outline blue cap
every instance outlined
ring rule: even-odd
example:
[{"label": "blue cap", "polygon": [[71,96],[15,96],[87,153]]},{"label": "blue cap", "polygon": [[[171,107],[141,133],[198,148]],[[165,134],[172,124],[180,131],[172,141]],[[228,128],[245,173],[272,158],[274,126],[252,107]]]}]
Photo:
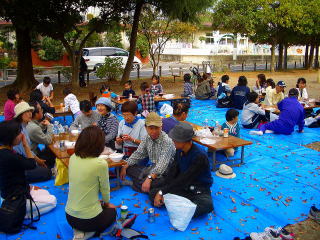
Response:
[{"label": "blue cap", "polygon": [[286,87],[286,85],[284,81],[279,81],[277,84],[277,86],[284,87]]},{"label": "blue cap", "polygon": [[114,108],[112,103],[110,99],[105,97],[101,97],[96,101],[95,105],[96,103],[96,107],[98,104],[102,104],[107,106],[112,109]]}]

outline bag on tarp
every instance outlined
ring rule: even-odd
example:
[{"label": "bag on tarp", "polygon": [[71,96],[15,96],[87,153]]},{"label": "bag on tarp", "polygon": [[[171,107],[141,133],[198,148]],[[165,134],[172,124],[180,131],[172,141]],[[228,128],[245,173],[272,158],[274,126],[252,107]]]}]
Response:
[{"label": "bag on tarp", "polygon": [[67,166],[63,163],[61,159],[56,158],[56,171],[55,186],[60,186],[65,184],[69,182],[68,170]]},{"label": "bag on tarp", "polygon": [[166,115],[172,115],[173,113],[173,107],[168,104],[163,104],[163,105],[160,109],[160,114],[165,116]]},{"label": "bag on tarp", "polygon": [[189,224],[195,212],[197,205],[192,202],[188,199],[177,195],[168,193],[163,196],[164,197],[164,201],[170,220],[171,224],[178,230],[181,231],[185,231]]}]

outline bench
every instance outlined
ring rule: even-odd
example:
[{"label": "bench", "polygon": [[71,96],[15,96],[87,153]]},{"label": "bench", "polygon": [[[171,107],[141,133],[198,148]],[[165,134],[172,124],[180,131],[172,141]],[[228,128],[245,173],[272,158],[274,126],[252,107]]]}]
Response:
[{"label": "bench", "polygon": [[181,77],[183,76],[183,72],[182,67],[170,67],[172,66],[169,67],[170,69],[171,74],[174,78],[174,83],[176,82],[176,78]]},{"label": "bench", "polygon": [[[212,144],[205,144],[201,142],[201,137],[194,136],[192,140],[197,143],[201,145],[206,147],[213,152],[212,163],[212,171],[214,171],[218,169],[218,165],[229,162],[233,163],[240,160],[240,162],[239,163],[230,165],[232,167],[236,166],[240,166],[244,164],[244,147],[252,144],[252,142],[239,138],[232,136],[228,135],[230,136],[226,138],[222,137],[215,137],[216,143]],[[218,151],[237,147],[241,147],[241,157],[237,159],[229,159],[228,156],[226,161],[217,161],[216,156],[216,152]],[[184,122],[188,123],[193,126],[194,130],[195,129],[203,128],[200,126],[186,121]]]}]

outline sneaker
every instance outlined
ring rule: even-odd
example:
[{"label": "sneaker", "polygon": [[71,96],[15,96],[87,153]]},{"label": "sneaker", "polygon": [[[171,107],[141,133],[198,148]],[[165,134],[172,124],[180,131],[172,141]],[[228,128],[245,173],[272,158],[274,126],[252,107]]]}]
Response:
[{"label": "sneaker", "polygon": [[281,227],[276,228],[268,227],[266,229],[265,227],[265,232],[274,232],[272,233],[280,235],[281,239],[284,240],[294,240],[294,234],[289,232],[285,229]]},{"label": "sneaker", "polygon": [[308,214],[309,218],[310,218],[314,220],[320,224],[320,209],[318,209],[314,206],[312,206],[309,211],[309,216]]},{"label": "sneaker", "polygon": [[270,228],[270,231],[266,231],[261,233],[256,233],[254,232],[250,234],[251,239],[254,240],[282,240],[279,234],[274,231],[274,228],[272,231]]},{"label": "sneaker", "polygon": [[271,130],[266,130],[265,133],[270,133],[268,134],[273,133],[275,132]]},{"label": "sneaker", "polygon": [[263,134],[263,132],[261,131],[255,131],[253,130],[248,133],[251,135],[257,135],[262,136]]},{"label": "sneaker", "polygon": [[73,240],[86,240],[94,236],[95,234],[95,232],[84,232],[76,229],[72,229],[74,230],[74,235]]}]

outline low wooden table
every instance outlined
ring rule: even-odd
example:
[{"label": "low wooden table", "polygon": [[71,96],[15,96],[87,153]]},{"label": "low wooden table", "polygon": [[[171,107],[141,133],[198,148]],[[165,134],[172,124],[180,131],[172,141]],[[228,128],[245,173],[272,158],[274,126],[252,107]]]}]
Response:
[{"label": "low wooden table", "polygon": [[[67,140],[72,141],[76,141],[78,136],[77,135],[67,134],[61,134],[63,135],[53,137],[53,143],[48,146],[51,151],[55,154],[56,158],[60,159],[68,169],[70,156],[74,153],[74,148],[62,150],[59,147],[60,140],[61,141],[65,141]],[[115,168],[116,172],[116,177],[115,182],[116,186],[115,188],[111,188],[111,191],[117,190],[121,187],[120,176],[120,168],[126,164],[126,163],[123,159],[119,162],[114,162],[110,159],[107,159],[109,169],[110,168]]]},{"label": "low wooden table", "polygon": [[[222,137],[215,137],[216,143],[212,144],[205,144],[201,142],[201,137],[194,136],[192,140],[197,143],[206,147],[213,152],[212,164],[212,171],[214,171],[218,169],[217,165],[222,164],[228,162],[234,162],[240,160],[240,162],[241,163],[229,165],[232,166],[239,166],[244,164],[244,147],[252,144],[252,142],[239,138],[229,135],[230,136],[226,138]],[[229,159],[227,156],[227,161],[217,161],[216,158],[216,152],[221,150],[225,150],[231,148],[235,148],[237,147],[241,147],[241,157],[237,159]],[[188,123],[193,126],[193,128],[197,129],[201,128],[201,126],[186,121],[186,123]]]},{"label": "low wooden table", "polygon": [[310,103],[307,103],[307,107],[306,105],[303,105],[304,109],[306,110],[315,108],[319,108],[320,106],[320,105],[318,105],[314,102]]},{"label": "low wooden table", "polygon": [[[187,99],[191,99],[188,97],[176,96],[172,98],[169,98],[169,99],[158,96],[155,96],[154,99],[155,102],[161,102],[170,101],[170,102],[172,106],[174,101],[175,101]],[[121,99],[119,100],[115,98],[112,98],[111,100],[114,104],[115,102],[115,110],[116,114],[118,111],[118,107],[128,101],[130,100],[127,98]],[[137,100],[137,98],[135,98],[133,99]]]},{"label": "low wooden table", "polygon": [[53,107],[55,108],[55,113],[54,115],[53,113],[54,117],[58,117],[60,116],[64,117],[64,121],[65,121],[65,117],[71,115],[73,120],[74,120],[74,116],[72,112],[70,110],[66,111],[65,111],[63,106],[57,105]]}]

